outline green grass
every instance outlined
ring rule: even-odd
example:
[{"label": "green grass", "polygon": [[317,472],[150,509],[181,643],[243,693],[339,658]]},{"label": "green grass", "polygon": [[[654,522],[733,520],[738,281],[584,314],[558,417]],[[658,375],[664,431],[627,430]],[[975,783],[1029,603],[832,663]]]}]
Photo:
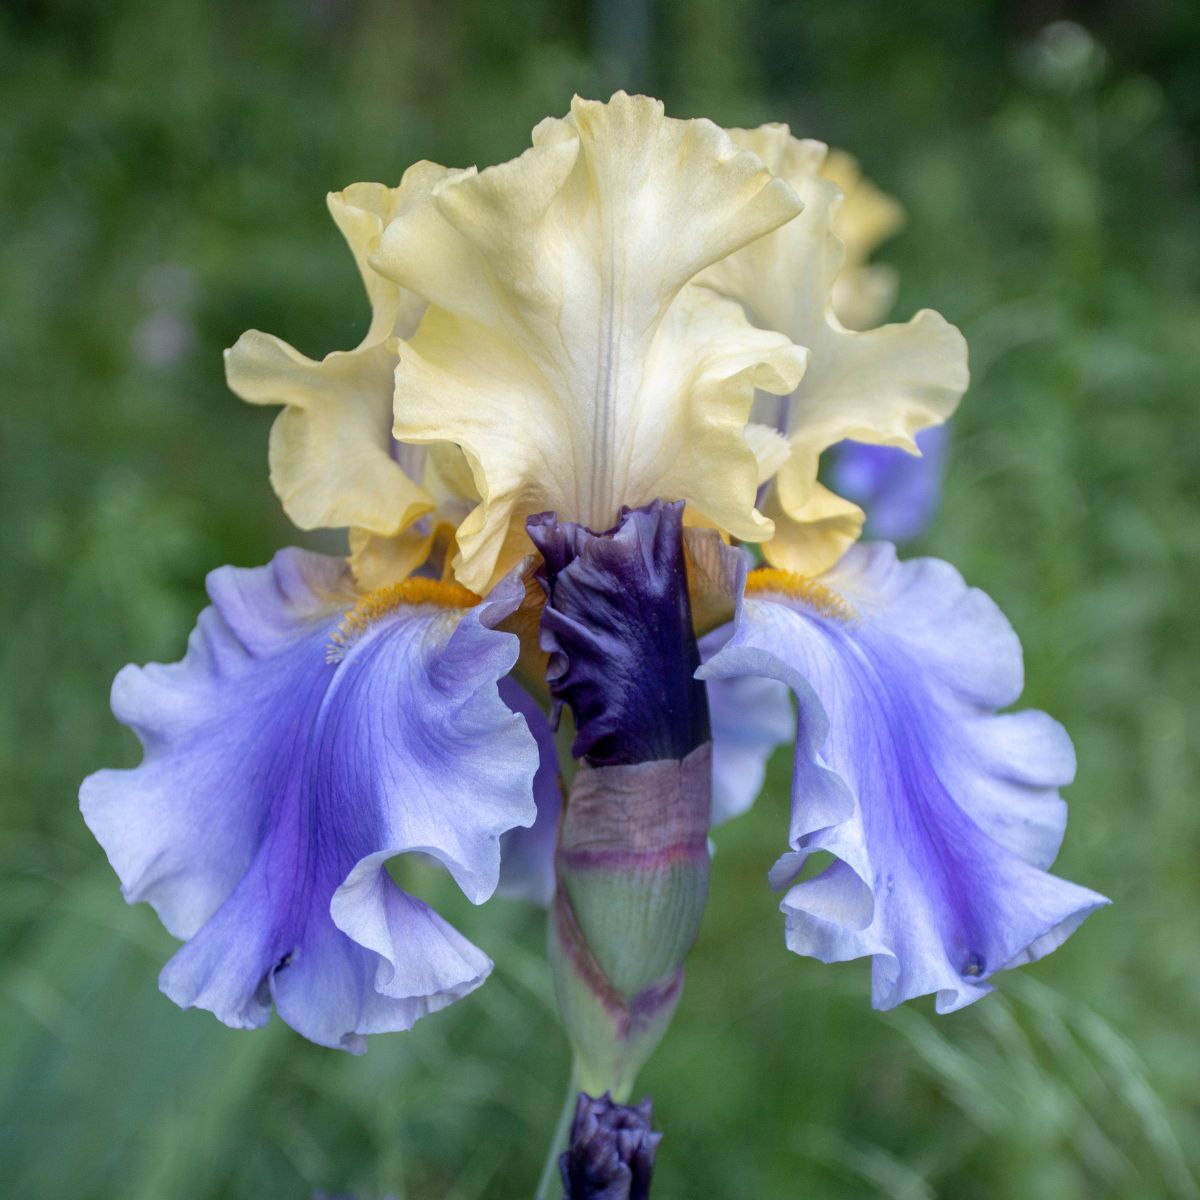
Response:
[{"label": "green grass", "polygon": [[[172,944],[147,908],[129,909],[76,811],[77,782],[93,768],[136,761],[134,741],[107,714],[107,684],[123,662],[179,657],[211,566],[262,563],[290,532],[265,479],[267,413],[242,406],[223,389],[220,350],[253,325],[317,354],[354,343],[366,319],[351,264],[323,207],[323,192],[361,178],[394,182],[413,159],[488,163],[518,152],[537,118],[626,79],[590,65],[584,10],[528,0],[509,5],[140,3],[22,2],[0,14],[0,363],[0,499],[0,1153],[7,1194],[60,1200],[306,1197],[314,1186],[417,1200],[528,1196],[558,1107],[568,1059],[552,1011],[538,910],[499,901],[475,912],[434,876],[426,889],[499,962],[495,977],[472,998],[353,1059],[305,1044],[277,1022],[251,1035],[175,1009],[154,986]],[[1152,1200],[1200,1195],[1200,974],[1200,803],[1195,729],[1200,565],[1200,238],[1196,192],[1198,23],[1189,5],[1108,6],[1096,69],[1073,68],[987,4],[777,6],[733,0],[657,4],[646,80],[679,116],[700,113],[728,123],[778,119],[852,149],[909,210],[909,228],[883,254],[901,269],[900,317],[928,304],[962,325],[971,343],[974,383],[958,418],[944,513],[918,550],[948,558],[1001,603],[1027,646],[1027,702],[1049,709],[1071,729],[1081,758],[1061,871],[1114,897],[1066,946],[967,1011],[939,1019],[925,1003],[883,1016],[869,1010],[866,965],[827,967],[788,955],[765,871],[785,842],[787,762],[781,755],[757,809],[717,835],[713,895],[675,1028],[642,1077],[666,1132],[656,1193],[666,1197],[952,1197],[956,1200]],[[185,342],[173,362],[145,361],[150,319]]]}]

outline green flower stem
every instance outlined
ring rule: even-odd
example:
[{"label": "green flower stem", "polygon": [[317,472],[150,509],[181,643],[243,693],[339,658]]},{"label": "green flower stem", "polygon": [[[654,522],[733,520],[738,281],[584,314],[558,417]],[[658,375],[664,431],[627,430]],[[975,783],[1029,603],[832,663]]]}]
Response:
[{"label": "green flower stem", "polygon": [[567,1147],[568,1134],[576,1103],[579,1088],[577,1070],[573,1064],[569,1077],[565,1099],[557,1121],[546,1159],[540,1175],[534,1200],[554,1200],[557,1194],[558,1168],[559,1157]]}]

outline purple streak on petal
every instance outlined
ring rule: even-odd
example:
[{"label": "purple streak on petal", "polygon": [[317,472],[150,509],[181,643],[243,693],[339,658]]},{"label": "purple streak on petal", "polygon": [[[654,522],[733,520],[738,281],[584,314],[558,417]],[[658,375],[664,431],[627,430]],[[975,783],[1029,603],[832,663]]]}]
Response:
[{"label": "purple streak on petal", "polygon": [[499,693],[512,710],[523,715],[538,746],[539,764],[533,786],[538,818],[530,828],[514,828],[504,835],[501,842],[501,873],[497,895],[548,905],[552,897],[555,884],[553,860],[556,834],[561,806],[561,789],[554,733],[540,704],[511,676],[501,681]]},{"label": "purple streak on petal", "polygon": [[831,483],[835,491],[860,505],[867,514],[866,530],[869,536],[901,542],[915,538],[925,531],[933,519],[939,506],[949,440],[947,427],[940,425],[922,430],[915,439],[922,453],[918,457],[895,447],[845,441],[833,449]]},{"label": "purple streak on petal", "polygon": [[477,987],[491,968],[487,958],[420,901],[399,890],[385,871],[387,858],[415,849],[441,860],[473,903],[484,900],[496,886],[501,833],[534,817],[530,786],[538,758],[524,721],[502,704],[495,685],[516,660],[517,638],[491,628],[522,598],[522,585],[506,580],[481,605],[466,611],[403,605],[373,621],[336,663],[326,661],[331,635],[353,598],[342,561],[285,550],[268,567],[252,570],[221,569],[208,578],[213,606],[202,613],[183,662],[122,670],[114,685],[114,713],[139,734],[145,748],[144,763],[133,771],[100,771],[80,791],[84,815],[118,873],[128,901],[149,900],[172,933],[187,941],[162,972],[162,989],[180,1005],[206,1007],[228,1024],[243,1027],[265,1023],[272,998],[284,1020],[316,1043],[359,1050],[370,1032],[400,1029]]},{"label": "purple streak on petal", "polygon": [[547,677],[557,704],[568,703],[575,717],[577,732],[571,753],[597,766],[665,759],[682,759],[710,738],[705,689],[693,678],[700,661],[692,626],[682,545],[682,502],[668,504],[657,500],[641,509],[624,509],[616,527],[599,534],[547,512],[528,518],[527,531],[544,558],[543,578],[548,597],[541,624],[542,647],[551,654]]},{"label": "purple streak on petal", "polygon": [[[885,1009],[917,995],[937,993],[939,1012],[959,1008],[990,991],[987,980],[995,971],[1040,957],[1061,943],[1105,898],[1045,873],[1061,841],[1066,811],[1057,789],[1072,779],[1075,761],[1065,731],[1043,713],[995,714],[1018,697],[1022,687],[1021,651],[1012,628],[989,598],[966,585],[950,565],[929,559],[900,564],[888,544],[856,546],[821,582],[855,607],[858,619],[847,621],[818,613],[800,601],[778,597],[744,600],[735,635],[701,671],[709,677],[756,674],[784,681],[800,703],[789,854],[772,871],[773,886],[789,889],[782,902],[790,948],[830,962],[873,955],[873,1002]],[[796,882],[808,853],[827,850],[838,860],[812,880]]]}]

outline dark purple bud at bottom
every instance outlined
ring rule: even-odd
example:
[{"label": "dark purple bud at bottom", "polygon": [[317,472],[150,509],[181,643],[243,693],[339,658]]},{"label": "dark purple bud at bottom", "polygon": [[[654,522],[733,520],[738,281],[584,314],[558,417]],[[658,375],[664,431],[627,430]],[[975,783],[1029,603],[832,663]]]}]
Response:
[{"label": "dark purple bud at bottom", "polygon": [[656,1152],[662,1135],[651,1130],[652,1113],[650,1100],[646,1099],[636,1106],[618,1105],[607,1093],[598,1100],[580,1092],[571,1128],[569,1147],[560,1158],[560,1169],[564,1186],[563,1200],[648,1200]]}]

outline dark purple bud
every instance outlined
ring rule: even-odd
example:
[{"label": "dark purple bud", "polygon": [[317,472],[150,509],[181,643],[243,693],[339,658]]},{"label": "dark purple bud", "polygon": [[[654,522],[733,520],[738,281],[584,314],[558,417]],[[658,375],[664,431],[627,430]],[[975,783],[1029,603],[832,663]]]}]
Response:
[{"label": "dark purple bud", "polygon": [[560,1169],[564,1186],[563,1200],[648,1200],[656,1152],[662,1135],[651,1130],[651,1101],[646,1099],[636,1106],[620,1105],[607,1093],[598,1100],[580,1092],[572,1125],[568,1149],[560,1158]]},{"label": "dark purple bud", "polygon": [[641,509],[623,509],[616,527],[600,534],[547,513],[528,518],[528,533],[545,560],[541,576],[548,598],[541,622],[541,645],[550,655],[547,677],[556,705],[568,704],[574,715],[577,733],[571,752],[595,767],[683,758],[710,738],[705,686],[694,678],[700,659],[693,630],[682,544],[682,502],[667,503],[657,500]]}]

